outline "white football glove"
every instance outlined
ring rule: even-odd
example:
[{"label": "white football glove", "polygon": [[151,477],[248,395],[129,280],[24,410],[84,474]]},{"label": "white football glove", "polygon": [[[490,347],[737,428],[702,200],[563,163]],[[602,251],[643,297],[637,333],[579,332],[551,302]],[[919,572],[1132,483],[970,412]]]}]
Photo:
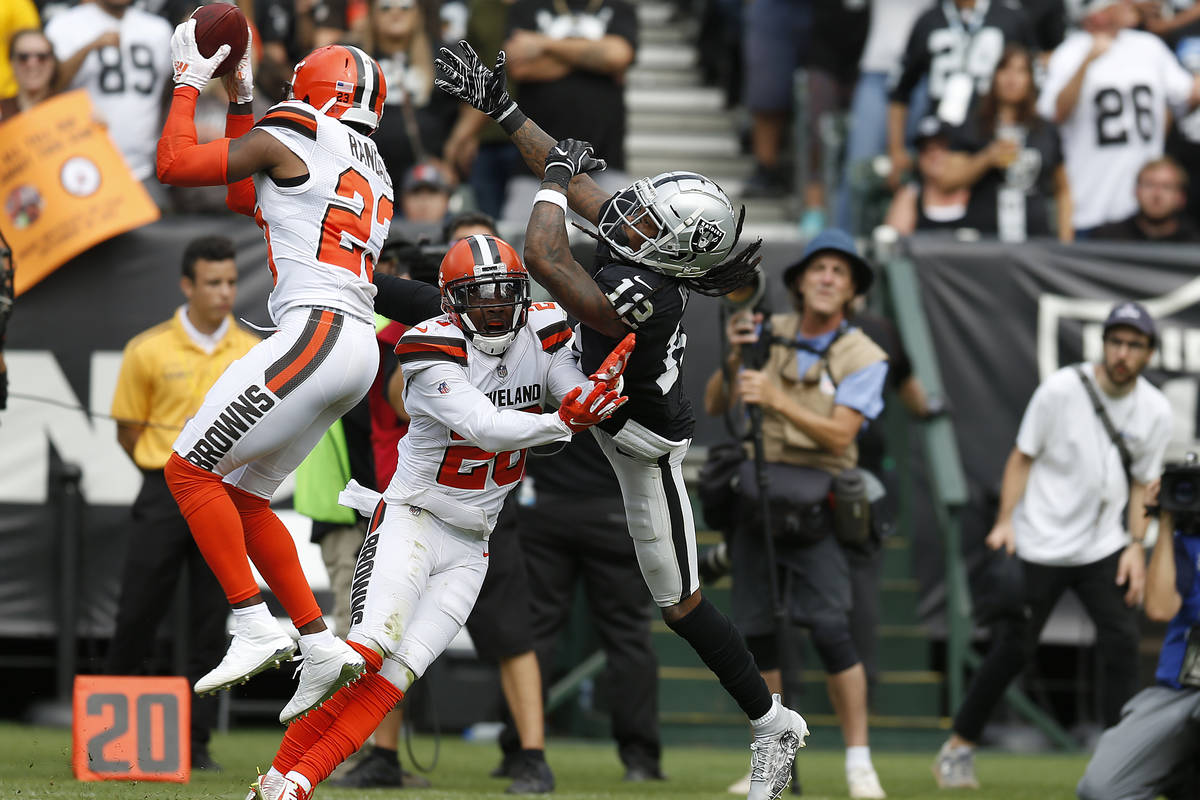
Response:
[{"label": "white football glove", "polygon": [[177,86],[186,85],[202,91],[211,79],[214,72],[231,50],[228,44],[222,44],[211,57],[206,58],[200,54],[195,37],[196,20],[190,18],[177,26],[171,38],[170,44],[174,71],[174,82]]},{"label": "white football glove", "polygon": [[236,68],[224,78],[227,91],[230,102],[243,104],[252,102],[254,97],[254,82],[251,63],[252,47],[252,33],[247,25],[248,36],[245,51]]}]

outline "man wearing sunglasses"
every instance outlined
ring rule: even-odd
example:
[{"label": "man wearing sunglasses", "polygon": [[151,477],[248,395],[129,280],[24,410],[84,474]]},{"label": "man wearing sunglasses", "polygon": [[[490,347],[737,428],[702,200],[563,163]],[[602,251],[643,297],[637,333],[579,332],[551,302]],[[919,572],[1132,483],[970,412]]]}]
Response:
[{"label": "man wearing sunglasses", "polygon": [[1143,543],[1147,520],[1143,510],[1146,486],[1159,476],[1171,431],[1172,412],[1164,394],[1142,376],[1157,343],[1156,324],[1143,305],[1123,301],[1112,308],[1103,326],[1103,360],[1063,367],[1042,382],[1029,403],[1004,470],[998,518],[986,541],[989,548],[1018,557],[1023,586],[1020,613],[999,621],[993,630],[991,647],[955,717],[952,733],[934,763],[935,778],[941,788],[978,787],[972,756],[987,720],[1007,687],[1033,655],[1048,616],[1065,590],[1073,590],[1095,624],[1101,686],[1101,720],[1106,728],[1118,723],[1122,707],[1139,688],[1137,677],[1138,638],[1137,608],[1143,599],[1146,556]]}]

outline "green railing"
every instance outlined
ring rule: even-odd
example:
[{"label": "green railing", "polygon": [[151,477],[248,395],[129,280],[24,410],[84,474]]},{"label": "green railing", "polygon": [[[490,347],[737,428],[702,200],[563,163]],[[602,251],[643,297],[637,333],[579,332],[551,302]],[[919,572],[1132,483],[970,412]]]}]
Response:
[{"label": "green railing", "polygon": [[[952,422],[948,416],[940,416],[921,426],[928,467],[935,518],[944,541],[947,641],[946,677],[948,698],[951,709],[957,709],[963,698],[966,668],[977,668],[981,659],[970,647],[971,608],[966,569],[962,553],[962,514],[968,499],[967,484]],[[945,397],[944,386],[931,333],[923,309],[915,265],[907,257],[896,257],[886,264],[887,288],[892,312],[917,377],[931,396]],[[1040,709],[1013,684],[1006,692],[1005,698],[1013,708],[1064,749],[1073,750],[1078,746],[1055,720]]]}]

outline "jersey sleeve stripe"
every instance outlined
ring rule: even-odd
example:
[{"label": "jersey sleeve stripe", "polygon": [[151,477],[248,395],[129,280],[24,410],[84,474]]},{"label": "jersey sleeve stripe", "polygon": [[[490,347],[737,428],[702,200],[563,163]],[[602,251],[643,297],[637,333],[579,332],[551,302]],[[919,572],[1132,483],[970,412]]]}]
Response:
[{"label": "jersey sleeve stripe", "polygon": [[463,366],[467,366],[467,355],[465,346],[459,340],[443,337],[421,336],[406,336],[400,340],[395,349],[398,359],[401,364],[427,360],[444,360]]},{"label": "jersey sleeve stripe", "polygon": [[543,349],[550,354],[556,352],[567,343],[571,336],[571,330],[566,321],[559,321],[543,328],[538,331],[538,336],[541,341]]},{"label": "jersey sleeve stripe", "polygon": [[317,137],[317,124],[315,118],[302,111],[289,109],[278,109],[270,112],[257,123],[256,127],[277,127],[291,130],[315,141]]},{"label": "jersey sleeve stripe", "polygon": [[297,387],[322,364],[332,350],[339,336],[342,324],[341,316],[327,310],[314,309],[301,335],[295,344],[285,355],[270,366],[265,373],[267,388],[279,398],[283,398]]}]

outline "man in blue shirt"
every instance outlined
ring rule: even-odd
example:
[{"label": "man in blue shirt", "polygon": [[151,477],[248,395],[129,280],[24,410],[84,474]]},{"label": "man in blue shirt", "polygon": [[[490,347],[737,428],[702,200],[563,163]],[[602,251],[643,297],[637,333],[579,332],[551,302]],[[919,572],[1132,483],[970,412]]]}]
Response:
[{"label": "man in blue shirt", "polygon": [[[742,503],[731,542],[734,619],[772,691],[779,691],[782,682],[774,602],[769,587],[765,535],[774,536],[779,587],[789,620],[806,627],[828,675],[828,689],[845,738],[847,781],[851,798],[885,797],[869,756],[867,715],[867,676],[850,631],[851,581],[844,545],[849,539],[842,530],[835,535],[834,513],[828,499],[844,479],[858,480],[856,438],[866,422],[881,413],[888,366],[885,352],[849,320],[850,303],[869,288],[874,275],[844,231],[829,229],[812,239],[800,260],[786,269],[783,278],[796,312],[772,315],[768,321],[747,311],[731,316],[726,333],[731,345],[728,362],[709,379],[704,401],[709,414],[721,414],[739,402],[762,408],[763,451],[768,470],[771,511],[770,534],[764,533],[755,474],[747,462],[741,475]],[[866,515],[862,515],[862,539],[857,546],[867,546]]]},{"label": "man in blue shirt", "polygon": [[[1139,692],[1123,707],[1121,721],[1103,734],[1076,790],[1080,800],[1150,800],[1163,794],[1171,800],[1200,797],[1200,665],[1195,660],[1200,657],[1200,519],[1177,525],[1170,512],[1162,511],[1159,520],[1159,532],[1146,578],[1145,609],[1148,618],[1168,624],[1155,675],[1156,684]],[[1153,503],[1158,491],[1157,483],[1147,489],[1147,501]]]}]

